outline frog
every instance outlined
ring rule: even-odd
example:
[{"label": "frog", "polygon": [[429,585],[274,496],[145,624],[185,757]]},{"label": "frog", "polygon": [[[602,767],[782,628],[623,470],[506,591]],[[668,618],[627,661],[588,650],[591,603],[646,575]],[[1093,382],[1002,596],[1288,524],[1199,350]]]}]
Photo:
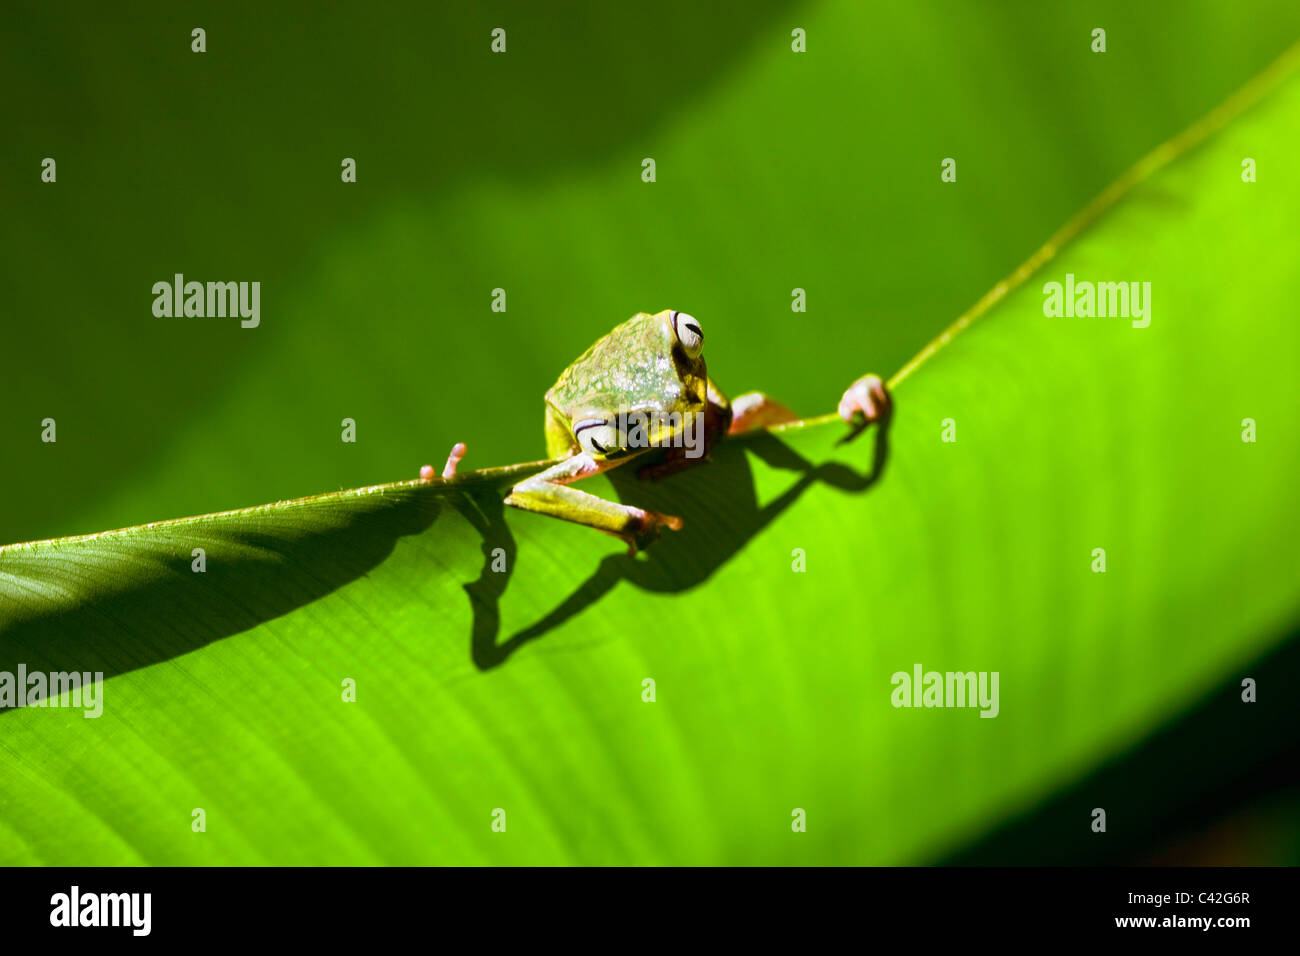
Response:
[{"label": "frog", "polygon": [[[511,507],[580,524],[620,538],[632,555],[649,547],[665,529],[681,531],[682,518],[611,501],[571,486],[578,481],[623,466],[656,450],[664,452],[638,470],[638,478],[657,480],[708,459],[708,449],[722,438],[798,420],[792,411],[761,391],[745,392],[730,401],[709,376],[704,356],[704,326],[692,315],[675,309],[653,313],[639,312],[596,341],[561,373],[544,397],[544,430],[549,466],[513,485],[504,502]],[[881,377],[868,373],[847,387],[837,407],[838,415],[857,431],[890,415],[892,400]],[[441,477],[452,480],[468,446],[460,441],[452,447]],[[425,464],[420,473],[421,480],[434,480],[433,466]]]}]

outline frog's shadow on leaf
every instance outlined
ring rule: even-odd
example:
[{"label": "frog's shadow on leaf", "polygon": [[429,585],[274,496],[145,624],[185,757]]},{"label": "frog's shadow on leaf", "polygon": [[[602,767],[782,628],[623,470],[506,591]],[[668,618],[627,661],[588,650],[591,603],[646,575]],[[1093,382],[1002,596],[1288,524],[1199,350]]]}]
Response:
[{"label": "frog's shadow on leaf", "polygon": [[[458,508],[481,534],[484,562],[479,579],[464,585],[472,609],[471,658],[480,671],[498,667],[523,645],[544,635],[600,601],[622,580],[654,593],[684,592],[704,582],[812,485],[819,482],[849,493],[864,493],[882,478],[888,460],[890,419],[886,417],[875,430],[871,469],[866,475],[836,461],[815,466],[769,431],[756,432],[721,445],[711,461],[659,483],[639,482],[631,466],[611,472],[610,479],[621,500],[680,515],[686,524],[680,532],[667,532],[641,555],[614,554],[604,558],[595,572],[543,619],[498,643],[500,623],[499,603],[516,569],[517,545],[505,519],[505,504],[497,491],[484,489]],[[800,477],[776,499],[760,507],[755,490],[754,475],[744,451],[751,452],[771,468],[798,473]],[[504,559],[505,571],[493,570]],[[854,431],[842,441],[857,437]]]}]

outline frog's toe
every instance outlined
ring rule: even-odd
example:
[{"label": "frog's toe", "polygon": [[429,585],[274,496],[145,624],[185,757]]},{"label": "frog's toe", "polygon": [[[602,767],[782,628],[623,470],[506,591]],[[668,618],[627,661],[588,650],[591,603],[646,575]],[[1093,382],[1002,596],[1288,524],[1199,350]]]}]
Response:
[{"label": "frog's toe", "polygon": [[662,525],[674,531],[680,531],[684,523],[680,517],[671,515],[656,515]]},{"label": "frog's toe", "polygon": [[[449,454],[441,475],[442,479],[449,479],[455,477],[458,465],[466,453],[467,447],[464,442],[454,444]],[[421,467],[419,474],[420,479],[426,481],[432,480],[437,476],[433,465],[427,464]]]},{"label": "frog's toe", "polygon": [[838,412],[841,418],[847,423],[852,424],[856,415],[861,414],[868,423],[880,420],[889,414],[891,407],[891,401],[882,379],[875,375],[866,375],[854,382],[845,392],[839,403]]},{"label": "frog's toe", "polygon": [[455,477],[458,465],[466,453],[467,449],[467,444],[460,442],[454,445],[450,451],[441,476],[445,479],[449,479]]},{"label": "frog's toe", "polygon": [[659,538],[662,528],[666,527],[674,531],[680,531],[684,524],[680,517],[639,509],[634,509],[636,521],[626,534],[622,536],[629,546],[629,554],[634,554],[639,550],[644,550],[652,543]]}]

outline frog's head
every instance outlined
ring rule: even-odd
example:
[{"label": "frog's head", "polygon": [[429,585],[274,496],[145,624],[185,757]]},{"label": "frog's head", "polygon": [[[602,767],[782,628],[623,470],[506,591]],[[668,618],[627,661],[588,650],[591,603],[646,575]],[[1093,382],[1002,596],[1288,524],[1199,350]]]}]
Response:
[{"label": "frog's head", "polygon": [[704,341],[702,324],[690,314],[677,310],[664,310],[655,314],[639,313],[596,342],[565,371],[546,396],[558,419],[570,427],[574,445],[593,456],[609,458],[626,449],[623,442],[625,435],[618,423],[632,413],[659,418],[675,413],[679,421],[688,413],[703,413],[707,404],[707,371],[702,353]]}]

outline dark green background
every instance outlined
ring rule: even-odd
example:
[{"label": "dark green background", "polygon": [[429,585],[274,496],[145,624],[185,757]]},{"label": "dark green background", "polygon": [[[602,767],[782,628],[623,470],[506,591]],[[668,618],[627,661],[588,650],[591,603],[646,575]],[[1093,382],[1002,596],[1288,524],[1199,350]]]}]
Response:
[{"label": "dark green background", "polygon": [[[464,439],[472,467],[541,457],[541,394],[567,362],[614,324],[637,310],[686,309],[704,322],[711,373],[730,392],[763,387],[807,415],[831,409],[845,383],[869,369],[889,374],[1017,264],[1117,174],[1237,89],[1300,34],[1300,7],[1291,2],[947,3],[424,4],[418,7],[133,4],[128,9],[24,3],[7,7],[0,75],[6,101],[0,189],[3,296],[0,542],[59,536],[408,477]],[[179,271],[191,279],[262,282],[262,327],[243,331],[236,320],[153,317],[151,285]],[[489,53],[490,30],[508,29],[508,53]],[[940,159],[957,158],[958,183],[939,182]],[[40,160],[57,159],[58,184],[40,183]],[[791,28],[807,29],[809,53],[790,52]],[[341,158],[357,159],[358,183],[340,182]],[[58,420],[58,444],[40,443],[44,417]],[[807,289],[808,313],[790,312],[792,288]],[[207,29],[207,53],[190,52],[192,27]],[[1105,27],[1109,51],[1092,54],[1089,32]],[[358,443],[339,441],[342,418],[357,420]],[[640,181],[644,156],[657,159],[657,183]],[[507,290],[508,312],[489,310],[494,287]]]},{"label": "dark green background", "polygon": [[[613,324],[640,309],[684,308],[704,321],[711,371],[727,391],[764,387],[804,414],[829,410],[845,382],[868,369],[891,373],[1119,172],[1251,77],[1300,31],[1300,9],[1293,3],[932,4],[428,4],[397,11],[382,5],[299,6],[131,4],[129,11],[23,3],[10,9],[0,81],[9,98],[0,185],[5,310],[0,441],[5,463],[0,542],[57,536],[405,477],[465,439],[473,467],[541,456],[541,395],[565,364]],[[155,319],[151,285],[178,272],[197,280],[261,280],[263,324],[253,331],[221,319]],[[939,161],[958,158],[958,183],[940,184]],[[489,32],[507,27],[508,53],[489,53]],[[58,420],[58,445],[39,442],[41,419]],[[58,160],[58,184],[39,182],[42,157]],[[809,53],[790,53],[792,27],[808,30]],[[358,183],[340,182],[341,157],[358,160]],[[207,53],[190,53],[190,28],[207,29]],[[1108,52],[1091,54],[1089,32],[1108,29]],[[356,445],[338,440],[343,417],[358,421]],[[789,311],[792,288],[807,289],[808,313]],[[490,312],[490,291],[507,289],[508,312]],[[640,160],[655,157],[659,181],[642,183]]]}]

